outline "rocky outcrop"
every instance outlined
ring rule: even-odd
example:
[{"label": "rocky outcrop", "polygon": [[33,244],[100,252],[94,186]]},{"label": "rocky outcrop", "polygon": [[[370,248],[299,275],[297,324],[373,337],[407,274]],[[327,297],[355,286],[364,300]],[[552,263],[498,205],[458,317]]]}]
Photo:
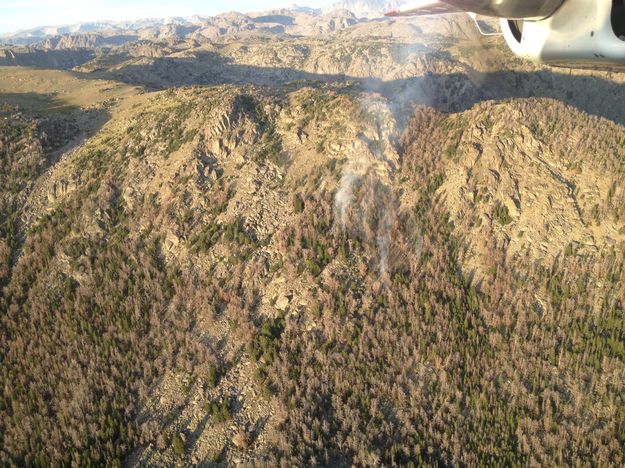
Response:
[{"label": "rocky outcrop", "polygon": [[136,41],[139,37],[138,35],[126,34],[128,35],[105,35],[93,33],[87,34],[74,34],[58,36],[47,39],[38,44],[37,47],[46,50],[85,49],[92,49],[104,47],[113,47],[122,45],[128,42]]},{"label": "rocky outcrop", "polygon": [[505,246],[508,257],[521,257],[550,265],[556,257],[567,255],[590,255],[609,250],[615,243],[625,241],[617,202],[622,194],[612,185],[616,176],[598,157],[588,157],[578,160],[570,158],[574,154],[592,154],[593,149],[578,141],[574,153],[570,142],[560,142],[548,130],[552,124],[543,116],[557,108],[561,125],[572,125],[587,128],[594,126],[606,141],[602,144],[620,153],[620,143],[616,140],[613,125],[607,121],[593,122],[572,109],[550,100],[535,100],[528,103],[483,104],[459,117],[466,125],[456,141],[452,140],[440,155],[447,160],[446,180],[439,192],[450,212],[452,220],[470,246],[470,252],[467,256],[467,268],[479,272],[491,253],[488,245]]}]

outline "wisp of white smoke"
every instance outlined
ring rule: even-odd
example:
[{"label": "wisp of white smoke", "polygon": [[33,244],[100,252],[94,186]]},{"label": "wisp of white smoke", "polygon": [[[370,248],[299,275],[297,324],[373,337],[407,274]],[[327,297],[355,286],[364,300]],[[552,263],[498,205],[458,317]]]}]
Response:
[{"label": "wisp of white smoke", "polygon": [[[388,206],[391,201],[388,196],[379,192],[390,192],[393,169],[398,166],[397,154],[391,146],[390,137],[394,129],[394,121],[387,102],[380,97],[364,96],[360,104],[377,119],[384,117],[387,122],[386,126],[377,122],[377,134],[373,140],[362,135],[362,150],[351,158],[344,168],[335,197],[335,210],[337,219],[343,230],[349,229],[350,233],[359,237],[366,242],[375,243],[378,251],[380,276],[384,283],[389,276],[389,257],[390,233],[393,221],[393,208]],[[375,233],[371,237],[368,220],[372,218],[378,219]],[[370,200],[357,199],[355,190],[361,191],[364,189]]]}]

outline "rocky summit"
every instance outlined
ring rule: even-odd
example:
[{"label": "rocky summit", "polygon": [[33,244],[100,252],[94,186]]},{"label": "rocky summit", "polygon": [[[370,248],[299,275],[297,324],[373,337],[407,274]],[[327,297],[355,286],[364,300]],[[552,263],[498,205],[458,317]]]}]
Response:
[{"label": "rocky summit", "polygon": [[625,176],[625,74],[544,68],[513,57],[499,36],[480,37],[468,16],[388,20],[373,17],[387,2],[341,2],[336,10],[297,8],[255,13],[87,25],[21,32],[1,39],[0,64],[0,464],[10,466],[329,466],[622,465],[625,461]]}]

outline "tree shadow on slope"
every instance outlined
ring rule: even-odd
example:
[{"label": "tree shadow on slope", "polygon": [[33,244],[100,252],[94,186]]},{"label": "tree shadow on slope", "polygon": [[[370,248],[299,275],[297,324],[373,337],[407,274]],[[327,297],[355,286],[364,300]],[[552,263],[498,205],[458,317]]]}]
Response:
[{"label": "tree shadow on slope", "polygon": [[107,109],[85,109],[66,102],[55,94],[28,93],[0,93],[0,117],[7,128],[13,129],[6,137],[5,145],[14,152],[19,151],[19,145],[25,141],[17,141],[11,142],[11,135],[17,134],[15,129],[21,126],[28,132],[21,136],[39,140],[41,156],[45,159],[45,163],[38,172],[31,174],[35,178],[57,161],[58,153],[63,153],[69,151],[81,142],[97,133],[104,124],[110,119],[111,115]]},{"label": "tree shadow on slope", "polygon": [[[67,103],[53,95],[34,93],[0,93],[0,242],[4,241],[16,252],[24,241],[24,227],[32,223],[37,210],[24,213],[22,209],[25,203],[35,203],[35,200],[29,200],[37,181],[52,167],[58,162],[62,155],[70,152],[96,133],[110,118],[110,113],[104,109],[82,109]],[[10,240],[7,233],[11,233]]]},{"label": "tree shadow on slope", "polygon": [[17,66],[30,67],[42,69],[62,69],[67,70],[84,64],[95,58],[96,54],[94,49],[81,48],[66,50],[47,50],[31,47],[11,46],[3,50],[4,54],[0,56],[0,66]]},{"label": "tree shadow on slope", "polygon": [[449,74],[426,74],[422,76],[387,81],[376,78],[366,78],[344,74],[320,74],[287,67],[266,67],[234,63],[230,60],[214,52],[202,52],[190,57],[171,57],[154,59],[150,64],[136,64],[128,65],[117,70],[94,74],[78,74],[82,78],[106,78],[144,87],[151,90],[159,90],[178,86],[231,84],[282,87],[288,84],[301,87],[322,83],[335,83],[358,82],[363,89],[381,93],[396,105],[408,103],[421,103],[445,112],[461,112],[484,100],[502,100],[514,98],[545,97],[555,99],[575,107],[582,111],[625,125],[625,107],[614,104],[625,101],[625,86],[598,75],[571,75],[567,70],[545,69],[530,72],[507,70],[485,73],[477,71],[455,60],[449,53],[436,51],[426,54],[434,59],[453,64],[453,68],[463,71]]},{"label": "tree shadow on slope", "polygon": [[58,157],[63,153],[70,151],[98,132],[111,118],[110,110],[103,108],[96,108],[86,109],[67,102],[54,93],[44,94],[31,92],[21,93],[0,93],[0,115],[8,124],[27,121],[33,121],[35,131],[34,136],[40,133],[43,139],[41,149],[46,159],[46,166],[42,168],[42,172],[58,161]]},{"label": "tree shadow on slope", "polygon": [[27,113],[32,115],[45,116],[57,113],[67,114],[78,110],[78,107],[72,105],[64,101],[54,94],[45,94],[30,92],[19,93],[21,92],[4,93],[0,92],[0,104],[9,105],[18,108]]}]

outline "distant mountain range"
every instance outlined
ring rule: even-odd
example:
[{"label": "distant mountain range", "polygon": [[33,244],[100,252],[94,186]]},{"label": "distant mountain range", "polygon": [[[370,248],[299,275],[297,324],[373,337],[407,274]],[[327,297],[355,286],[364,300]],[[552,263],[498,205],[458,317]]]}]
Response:
[{"label": "distant mountain range", "polygon": [[324,9],[324,11],[328,11],[338,9],[346,9],[353,13],[357,16],[370,18],[379,16],[403,3],[407,1],[395,0],[342,0],[344,1],[339,1]]},{"label": "distant mountain range", "polygon": [[[133,21],[107,21],[87,22],[68,25],[45,26],[13,32],[8,34],[0,35],[0,43],[19,45],[31,45],[62,36],[72,36],[96,33],[102,33],[106,36],[126,35],[130,32],[147,32],[147,36],[154,36],[148,31],[175,30],[181,28],[191,28],[200,29],[208,24],[215,23],[215,18],[231,18],[233,14],[227,13],[213,17],[196,15],[189,17],[150,18]],[[299,6],[294,4],[287,8],[281,10],[310,17],[323,16],[339,10],[345,10],[360,18],[371,18],[380,16],[385,12],[403,2],[395,0],[342,0],[322,9]],[[264,17],[277,11],[248,15],[252,18]]]},{"label": "distant mountain range", "polygon": [[142,19],[135,21],[105,21],[78,23],[70,25],[46,26],[31,29],[21,30],[5,35],[0,35],[0,42],[21,45],[31,45],[57,36],[109,32],[135,31],[152,28],[158,28],[169,25],[182,26],[186,26],[196,24],[200,24],[210,17],[196,16],[191,17],[174,17],[164,18]]}]

